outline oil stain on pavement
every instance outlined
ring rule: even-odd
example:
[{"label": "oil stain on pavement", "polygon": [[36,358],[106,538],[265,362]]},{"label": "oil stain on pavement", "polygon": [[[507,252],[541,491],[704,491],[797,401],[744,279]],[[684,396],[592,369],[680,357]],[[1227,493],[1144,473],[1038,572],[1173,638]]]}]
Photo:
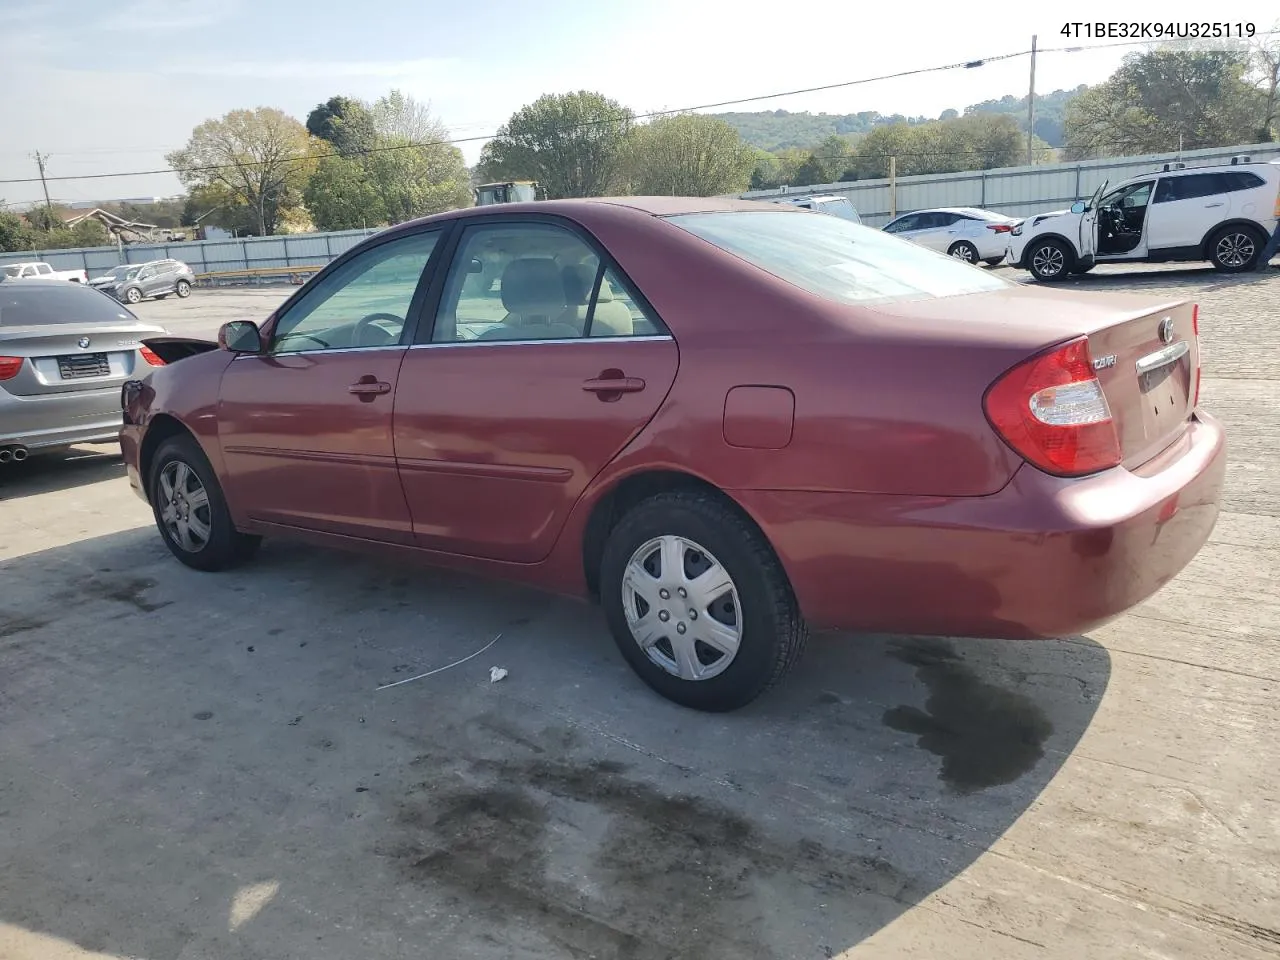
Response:
[{"label": "oil stain on pavement", "polygon": [[990,787],[1011,783],[1030,771],[1043,756],[1043,745],[1054,729],[1043,710],[1027,696],[984,681],[945,643],[938,641],[902,643],[891,650],[891,655],[915,668],[918,679],[925,684],[929,691],[924,710],[904,705],[886,711],[882,720],[890,727],[917,736],[919,745],[942,759],[940,778],[957,793],[970,794]]}]

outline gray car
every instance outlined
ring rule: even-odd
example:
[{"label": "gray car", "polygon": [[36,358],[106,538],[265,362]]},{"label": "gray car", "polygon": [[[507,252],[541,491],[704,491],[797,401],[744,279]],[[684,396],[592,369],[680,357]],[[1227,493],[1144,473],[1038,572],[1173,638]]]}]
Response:
[{"label": "gray car", "polygon": [[122,264],[115,267],[109,272],[90,281],[90,285],[124,302],[135,304],[146,298],[163,298],[175,293],[181,299],[190,295],[195,279],[194,273],[188,265],[178,260],[167,259],[138,264]]},{"label": "gray car", "polygon": [[124,305],[88,287],[59,280],[0,280],[0,467],[26,458],[28,452],[52,450],[78,443],[116,441],[121,422],[120,390],[127,379],[139,377],[164,362],[141,343],[143,338],[165,336],[164,328],[139,321]]}]

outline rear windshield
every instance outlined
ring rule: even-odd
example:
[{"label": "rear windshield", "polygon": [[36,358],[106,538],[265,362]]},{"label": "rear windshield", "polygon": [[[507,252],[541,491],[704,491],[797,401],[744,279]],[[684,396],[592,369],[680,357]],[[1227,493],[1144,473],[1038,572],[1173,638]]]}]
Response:
[{"label": "rear windshield", "polygon": [[813,294],[841,302],[856,303],[952,296],[1005,289],[1013,285],[978,268],[883,232],[836,217],[792,215],[783,211],[682,214],[668,218],[672,223]]},{"label": "rear windshield", "polygon": [[68,323],[93,324],[137,320],[130,312],[117,302],[97,291],[75,283],[43,283],[31,281],[0,282],[0,327],[10,327]]}]

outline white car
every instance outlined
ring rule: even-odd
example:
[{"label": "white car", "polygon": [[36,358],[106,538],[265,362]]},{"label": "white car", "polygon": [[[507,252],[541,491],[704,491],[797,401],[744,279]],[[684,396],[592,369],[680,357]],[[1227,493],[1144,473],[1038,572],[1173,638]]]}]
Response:
[{"label": "white car", "polygon": [[1015,218],[976,208],[936,208],[916,211],[898,217],[885,225],[884,231],[970,263],[985,262],[993,266],[1003,261],[1007,248],[1008,235],[1017,222]]},{"label": "white car", "polygon": [[772,202],[787,204],[842,218],[858,224],[862,222],[859,213],[847,196],[833,195],[801,195],[770,198]]},{"label": "white car", "polygon": [[1073,273],[1085,273],[1098,263],[1208,261],[1222,272],[1250,271],[1280,219],[1280,161],[1253,163],[1245,157],[1234,159],[1230,165],[1194,168],[1167,163],[1162,170],[1126,180],[1108,192],[1105,181],[1088,201],[1076,201],[1069,210],[1036,215],[1017,224],[1009,235],[1008,262],[1031,273],[1039,281],[1058,281]]},{"label": "white car", "polygon": [[80,283],[88,283],[88,278],[85,270],[56,271],[46,262],[25,262],[23,263],[12,263],[0,265],[0,271],[9,279],[60,279]]}]

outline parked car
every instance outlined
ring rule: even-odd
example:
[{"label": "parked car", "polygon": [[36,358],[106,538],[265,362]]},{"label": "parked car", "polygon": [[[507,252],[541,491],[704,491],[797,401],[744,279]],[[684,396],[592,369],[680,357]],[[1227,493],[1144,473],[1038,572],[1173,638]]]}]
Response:
[{"label": "parked car", "polygon": [[138,264],[122,264],[115,267],[108,273],[93,279],[90,284],[124,302],[135,304],[146,298],[162,299],[172,294],[184,299],[190,295],[195,279],[194,273],[188,265],[178,260],[168,259]]},{"label": "parked car", "polygon": [[[1199,409],[1198,309],[1175,299],[1053,291],[1013,283],[874,229],[776,204],[706,198],[626,198],[463,209],[390,228],[342,254],[262,322],[226,323],[217,341],[124,387],[121,443],[131,484],[151,504],[162,540],[182,563],[216,571],[249,558],[264,535],[294,536],[333,546],[361,547],[600,599],[622,656],[655,691],[690,707],[722,711],[744,705],[781,677],[798,657],[809,625],[852,630],[1020,638],[1078,635],[1142,601],[1181,570],[1206,540],[1218,514],[1226,445],[1219,423]],[[497,257],[510,257],[493,291],[466,282]]]},{"label": "parked car", "polygon": [[0,270],[7,279],[56,279],[82,283],[88,283],[87,273],[83,270],[66,270],[62,271],[54,270],[51,265],[45,262],[23,262],[0,265]]},{"label": "parked car", "polygon": [[833,194],[829,195],[806,195],[784,196],[770,199],[773,203],[786,204],[838,217],[860,224],[861,220],[859,213],[849,198],[842,195]]},{"label": "parked car", "polygon": [[916,211],[900,216],[886,224],[884,231],[970,263],[984,262],[995,266],[1004,260],[1008,244],[1008,235],[1017,222],[1016,218],[977,208],[938,208]]},{"label": "parked car", "polygon": [[141,322],[119,303],[88,287],[54,280],[15,280],[0,278],[0,465],[25,459],[29,452],[48,451],[78,443],[115,441],[119,430],[121,384],[162,361],[140,342],[145,337],[165,334],[164,328]]},{"label": "parked car", "polygon": [[1058,281],[1073,273],[1086,273],[1098,263],[1208,261],[1219,271],[1238,272],[1252,270],[1267,240],[1280,222],[1280,161],[1253,163],[1245,156],[1228,165],[1194,168],[1168,164],[1160,171],[1128,179],[1109,191],[1105,180],[1088,201],[1076,201],[1069,210],[1043,214],[1022,221],[1009,233],[1009,263],[1030,272],[1039,281]]}]

